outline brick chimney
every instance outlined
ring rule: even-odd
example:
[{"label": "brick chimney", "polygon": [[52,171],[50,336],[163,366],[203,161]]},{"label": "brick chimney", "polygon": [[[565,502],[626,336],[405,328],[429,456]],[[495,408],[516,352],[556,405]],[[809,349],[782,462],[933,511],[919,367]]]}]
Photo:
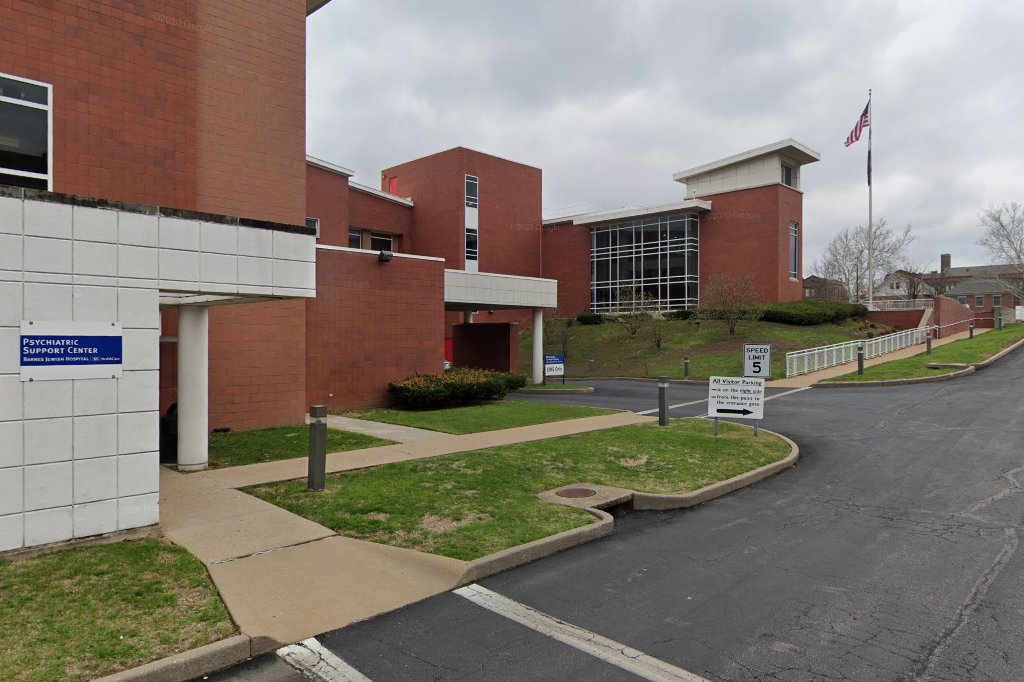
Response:
[{"label": "brick chimney", "polygon": [[940,273],[945,273],[951,266],[951,254],[940,254]]}]

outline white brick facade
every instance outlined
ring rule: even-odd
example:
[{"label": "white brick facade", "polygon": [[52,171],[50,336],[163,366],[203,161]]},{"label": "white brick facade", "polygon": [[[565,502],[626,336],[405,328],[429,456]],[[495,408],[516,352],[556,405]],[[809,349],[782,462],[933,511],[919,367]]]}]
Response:
[{"label": "white brick facade", "polygon": [[[29,197],[0,196],[0,552],[155,524],[159,521],[159,348],[161,295],[174,294],[312,297],[315,293],[314,238],[304,234],[160,215],[156,208],[127,210],[76,205]],[[19,375],[19,324],[26,321],[119,321],[123,327],[123,374],[122,378],[23,382]]]}]

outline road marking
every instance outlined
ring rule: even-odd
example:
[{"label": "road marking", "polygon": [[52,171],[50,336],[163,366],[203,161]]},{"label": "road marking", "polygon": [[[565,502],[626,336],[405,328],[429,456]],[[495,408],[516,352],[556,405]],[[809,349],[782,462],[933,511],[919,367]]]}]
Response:
[{"label": "road marking", "polygon": [[[668,410],[685,407],[702,403],[707,402],[707,398],[668,406]],[[641,416],[653,414],[658,412],[660,408],[655,408],[653,409],[636,412],[636,414]]]},{"label": "road marking", "polygon": [[[802,387],[764,397],[766,401],[801,391],[807,390],[811,387]],[[669,410],[685,407],[707,402],[707,398],[699,400],[696,400],[684,403],[671,405],[667,406]],[[636,412],[637,415],[644,416],[658,413],[660,408],[655,408],[648,410],[640,411]],[[698,415],[698,418],[708,415]]]},{"label": "road marking", "polygon": [[318,682],[371,682],[368,678],[322,645],[317,639],[311,638],[299,643],[283,647],[277,650],[277,655],[286,663],[307,677]]},{"label": "road marking", "polygon": [[453,592],[480,606],[590,655],[648,680],[659,682],[709,682],[704,678],[650,656],[640,651],[560,620],[496,593],[476,584],[470,584]]}]

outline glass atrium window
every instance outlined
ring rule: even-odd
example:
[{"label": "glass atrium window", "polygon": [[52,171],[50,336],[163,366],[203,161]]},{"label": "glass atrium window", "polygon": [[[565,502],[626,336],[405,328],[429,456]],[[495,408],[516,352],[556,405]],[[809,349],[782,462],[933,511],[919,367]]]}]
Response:
[{"label": "glass atrium window", "polygon": [[592,310],[596,312],[615,311],[620,290],[640,290],[649,295],[656,304],[658,310],[665,311],[696,307],[698,300],[698,245],[699,223],[696,214],[681,214],[627,222],[597,227],[592,230]]}]

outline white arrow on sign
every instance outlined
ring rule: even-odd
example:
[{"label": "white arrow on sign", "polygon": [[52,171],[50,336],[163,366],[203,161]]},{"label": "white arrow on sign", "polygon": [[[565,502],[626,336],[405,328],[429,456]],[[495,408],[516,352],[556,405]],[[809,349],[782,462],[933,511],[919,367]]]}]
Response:
[{"label": "white arrow on sign", "polygon": [[709,383],[708,406],[708,415],[714,417],[726,417],[759,420],[763,419],[764,399],[764,379],[758,378],[724,377],[710,377]]}]

